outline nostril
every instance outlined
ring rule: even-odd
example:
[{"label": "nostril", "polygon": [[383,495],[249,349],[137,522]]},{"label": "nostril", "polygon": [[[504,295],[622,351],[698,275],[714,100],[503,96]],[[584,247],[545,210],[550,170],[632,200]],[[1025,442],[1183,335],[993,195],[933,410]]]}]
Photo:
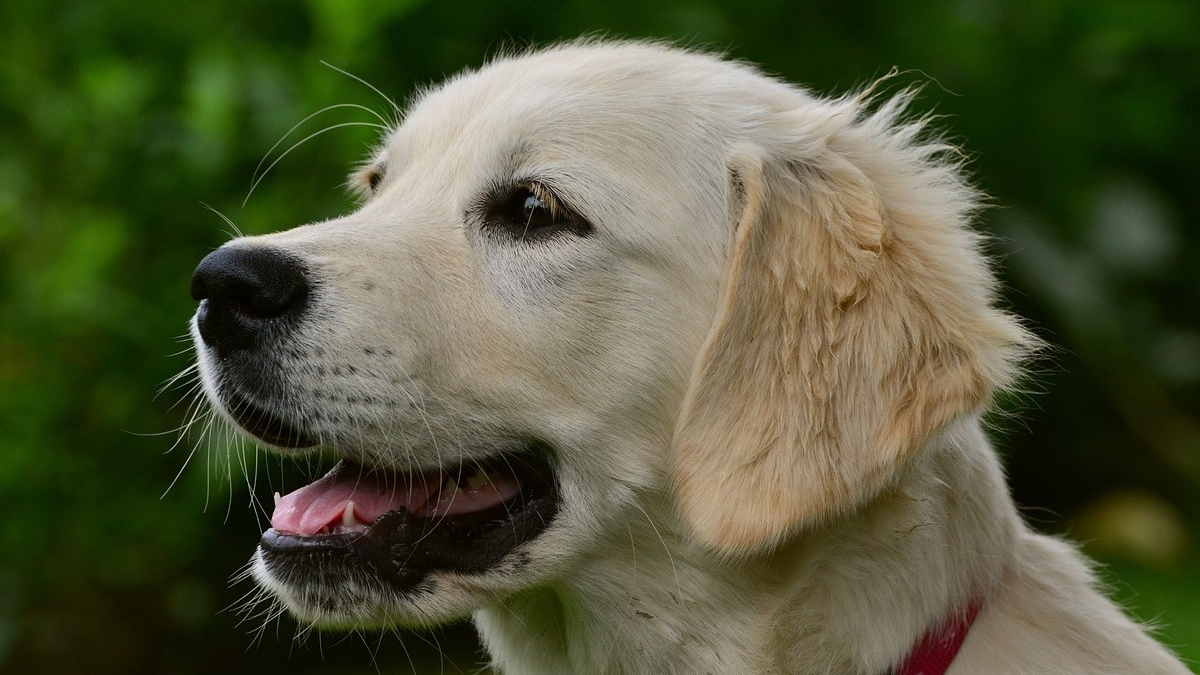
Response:
[{"label": "nostril", "polygon": [[201,302],[196,318],[202,339],[208,344],[222,348],[235,348],[245,344],[274,320],[297,315],[302,311],[310,292],[305,266],[295,257],[272,248],[222,247],[205,257],[195,271],[191,281],[190,292],[193,299]]}]

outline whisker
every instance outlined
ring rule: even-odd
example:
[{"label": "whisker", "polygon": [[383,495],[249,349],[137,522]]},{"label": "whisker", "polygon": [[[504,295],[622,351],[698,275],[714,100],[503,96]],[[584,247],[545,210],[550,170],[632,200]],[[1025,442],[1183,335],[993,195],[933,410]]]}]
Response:
[{"label": "whisker", "polygon": [[[203,384],[199,377],[196,377],[187,387],[183,392],[179,400],[178,400],[170,406],[169,410],[174,410],[181,404],[186,402],[185,417],[194,418],[195,411],[205,406],[207,401],[203,393]],[[180,427],[180,431],[186,430],[191,423],[189,422]]]},{"label": "whisker", "polygon": [[244,236],[243,233],[233,220],[217,209],[204,202],[200,202],[203,207],[215,214],[220,218],[231,228],[232,232],[227,233],[231,238],[235,238]]},{"label": "whisker", "polygon": [[674,557],[665,539],[650,516],[636,500],[631,500],[632,505],[639,510],[653,530],[662,546],[671,567],[679,597],[683,597],[682,586]]},{"label": "whisker", "polygon": [[390,122],[377,112],[368,107],[352,103],[341,103],[326,106],[308,115],[295,124],[286,132],[269,148],[252,173],[252,180],[259,177],[259,172],[263,164],[272,153],[292,134],[307,122],[329,111],[347,108],[363,110],[378,118],[382,124],[386,125]]},{"label": "whisker", "polygon": [[356,629],[354,632],[359,638],[368,653],[372,667],[376,673],[381,673],[378,660],[378,656],[382,648],[384,635],[380,634],[373,647],[367,638],[367,632],[362,629]]},{"label": "whisker", "polygon": [[211,484],[212,480],[211,469],[213,449],[212,436],[218,429],[224,431],[224,435],[228,436],[231,432],[226,421],[218,415],[214,414],[208,416],[201,435],[205,441],[205,447],[207,455],[205,465],[205,499],[203,511],[208,512],[211,495]]},{"label": "whisker", "polygon": [[167,379],[159,388],[156,393],[155,398],[172,388],[181,380],[185,378],[198,373],[199,367],[199,363],[192,363],[178,373]]},{"label": "whisker", "polygon": [[[383,130],[388,129],[386,125],[370,122],[343,122],[323,128],[303,138],[292,145],[267,166],[265,170],[253,180],[249,191],[241,206],[245,207],[257,187],[261,182],[279,162],[300,146],[312,139],[334,130],[349,127],[368,127]],[[337,104],[341,106],[348,106],[356,104]],[[269,150],[266,156],[270,156]],[[290,132],[284,138],[286,139]]]},{"label": "whisker", "polygon": [[417,671],[417,666],[412,656],[412,652],[408,647],[403,638],[395,628],[391,632],[393,636],[397,638],[407,660],[410,668],[410,672],[415,674]]},{"label": "whisker", "polygon": [[[376,87],[360,77],[325,61],[321,60],[321,64],[363,85],[384,99],[398,117],[402,112],[401,107],[392,99]],[[386,123],[390,123],[376,113],[380,120]]]},{"label": "whisker", "polygon": [[[191,463],[203,442],[203,433],[184,460],[179,470],[159,499],[165,499],[166,495],[171,491],[178,482],[187,468]],[[211,410],[205,411],[201,413],[198,409],[191,421],[187,422],[181,431],[180,438],[171,447],[167,452],[174,450],[180,444],[197,420],[196,414],[203,418],[208,418],[206,425],[211,423]]]}]

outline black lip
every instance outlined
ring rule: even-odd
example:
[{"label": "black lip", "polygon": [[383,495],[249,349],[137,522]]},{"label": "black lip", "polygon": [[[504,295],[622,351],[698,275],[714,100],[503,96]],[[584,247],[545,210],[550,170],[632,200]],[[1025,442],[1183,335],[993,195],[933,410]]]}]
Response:
[{"label": "black lip", "polygon": [[309,448],[318,445],[317,441],[297,426],[266,410],[229,387],[223,387],[221,393],[222,402],[226,410],[243,429],[269,444],[289,449]]},{"label": "black lip", "polygon": [[402,591],[411,590],[431,572],[481,573],[493,567],[521,545],[537,537],[549,526],[559,508],[558,490],[547,458],[521,456],[506,461],[521,468],[522,493],[507,502],[483,512],[459,516],[430,518],[415,516],[405,510],[388,512],[362,533],[300,536],[269,529],[263,534],[260,549],[264,564],[282,578],[294,579],[298,577],[333,590],[353,574],[366,573],[386,585]]}]

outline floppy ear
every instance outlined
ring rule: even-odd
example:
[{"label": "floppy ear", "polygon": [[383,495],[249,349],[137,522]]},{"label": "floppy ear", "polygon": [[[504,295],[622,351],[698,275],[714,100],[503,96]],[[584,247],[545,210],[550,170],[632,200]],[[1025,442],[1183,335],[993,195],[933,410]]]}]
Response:
[{"label": "floppy ear", "polygon": [[[726,272],[726,286],[711,331],[696,361],[675,431],[676,488],[683,517],[703,541],[729,553],[767,548],[801,527],[855,509],[885,488],[900,466],[944,425],[987,404],[995,388],[1009,383],[1030,338],[1012,318],[991,307],[994,282],[966,220],[972,198],[953,170],[911,150],[908,165],[902,162],[904,147],[880,143],[880,154],[894,153],[897,164],[875,157],[871,169],[889,180],[873,181],[830,142],[811,161],[772,157],[760,149],[743,147],[729,160],[737,221]],[[893,205],[880,194],[881,185],[893,194]]]}]

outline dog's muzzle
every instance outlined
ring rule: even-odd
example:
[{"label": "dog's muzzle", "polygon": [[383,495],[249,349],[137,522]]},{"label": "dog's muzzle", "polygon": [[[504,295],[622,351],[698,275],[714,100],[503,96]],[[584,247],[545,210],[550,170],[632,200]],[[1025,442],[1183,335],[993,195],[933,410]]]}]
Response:
[{"label": "dog's muzzle", "polygon": [[[433,572],[466,574],[487,572],[546,529],[559,511],[560,499],[549,446],[532,439],[513,439],[487,459],[458,461],[411,470],[363,465],[345,458],[325,477],[278,499],[269,530],[262,537],[259,556],[265,570],[312,595],[296,601],[312,607],[329,605],[329,595],[341,597],[348,578],[375,589],[411,592]],[[303,260],[277,249],[234,244],[215,251],[202,260],[192,277],[191,294],[200,303],[195,316],[196,338],[212,393],[226,413],[250,434],[283,449],[317,446],[318,434],[306,430],[306,407],[297,403],[306,395],[295,382],[296,356],[321,295],[315,276]]]}]

